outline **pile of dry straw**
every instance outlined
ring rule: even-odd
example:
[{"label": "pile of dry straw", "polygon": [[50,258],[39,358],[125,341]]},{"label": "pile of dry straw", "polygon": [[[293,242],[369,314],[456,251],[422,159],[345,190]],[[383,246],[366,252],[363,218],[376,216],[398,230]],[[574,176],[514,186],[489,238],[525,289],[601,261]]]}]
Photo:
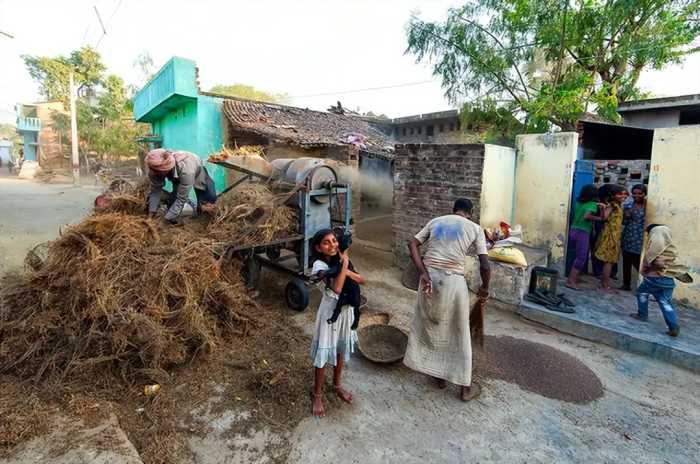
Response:
[{"label": "pile of dry straw", "polygon": [[145,187],[115,194],[108,205],[65,231],[49,244],[45,258],[30,254],[24,274],[4,277],[0,291],[0,372],[38,380],[44,378],[62,379],[94,375],[97,371],[116,374],[131,382],[145,377],[157,380],[172,366],[184,363],[196,355],[215,350],[226,337],[244,334],[256,326],[254,303],[247,295],[235,262],[228,262],[215,257],[225,244],[253,244],[287,236],[296,231],[295,211],[278,203],[278,198],[265,185],[252,184],[234,190],[222,198],[215,212],[190,221],[183,227],[173,227],[145,217]]}]

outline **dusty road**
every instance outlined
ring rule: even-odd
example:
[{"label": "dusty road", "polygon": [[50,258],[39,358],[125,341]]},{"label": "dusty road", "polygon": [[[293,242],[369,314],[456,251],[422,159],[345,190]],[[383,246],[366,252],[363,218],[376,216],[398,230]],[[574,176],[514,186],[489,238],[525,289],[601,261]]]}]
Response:
[{"label": "dusty road", "polygon": [[94,197],[100,192],[99,188],[91,186],[76,188],[69,184],[47,184],[10,177],[0,176],[0,274],[20,268],[28,250],[38,243],[55,238],[61,227],[78,220],[92,208]]},{"label": "dusty road", "polygon": [[[590,463],[697,463],[700,455],[700,439],[696,432],[700,423],[700,376],[658,361],[593,343],[527,323],[508,311],[492,309],[486,320],[487,334],[506,335],[546,344],[578,358],[594,371],[603,383],[604,397],[585,406],[546,398],[503,381],[486,379],[481,398],[466,405],[457,399],[457,387],[441,392],[425,377],[400,366],[379,367],[357,356],[347,371],[347,384],[356,396],[356,403],[320,421],[309,419],[301,423],[294,434],[290,463],[327,462],[347,463],[366,462],[435,463],[492,462],[527,463],[573,462]],[[400,286],[400,273],[390,266],[391,254],[357,247],[352,257],[369,282],[367,292],[371,307],[393,313],[392,323],[408,329],[415,293]],[[548,375],[543,369],[538,375]]]},{"label": "dusty road", "polygon": [[[224,411],[209,418],[213,431],[205,438],[193,437],[190,443],[197,464],[270,462],[270,449],[287,440],[292,446],[289,463],[462,463],[466,462],[551,463],[697,463],[700,452],[700,396],[700,376],[662,362],[599,345],[524,322],[510,311],[491,308],[486,317],[487,334],[511,336],[545,344],[578,358],[597,374],[604,387],[604,397],[584,405],[550,399],[501,380],[484,379],[482,397],[466,405],[458,400],[455,386],[439,392],[426,378],[399,365],[379,368],[355,354],[346,373],[346,386],[356,395],[353,406],[334,408],[324,420],[306,419],[288,436],[278,436],[265,429],[246,437],[229,438],[224,429],[233,425],[242,411]],[[0,256],[3,270],[21,265],[24,254],[34,243],[52,238],[63,224],[77,221],[90,208],[95,192],[92,188],[74,189],[70,186],[47,185],[0,178],[0,228]],[[403,328],[409,327],[415,293],[402,287],[398,270],[391,266],[391,254],[355,245],[351,251],[354,263],[369,281],[365,289],[372,310],[391,312],[391,323]],[[49,456],[39,457],[41,442],[31,444],[24,454],[3,463],[46,462],[79,462],[78,457],[62,460]],[[302,330],[310,331],[316,313],[313,303],[309,310],[294,317]],[[137,463],[139,458],[132,455],[100,462]],[[93,460],[104,452],[87,449],[79,455]],[[275,287],[275,276],[268,276],[282,301],[283,280]],[[549,375],[545,369],[535,375]]]}]

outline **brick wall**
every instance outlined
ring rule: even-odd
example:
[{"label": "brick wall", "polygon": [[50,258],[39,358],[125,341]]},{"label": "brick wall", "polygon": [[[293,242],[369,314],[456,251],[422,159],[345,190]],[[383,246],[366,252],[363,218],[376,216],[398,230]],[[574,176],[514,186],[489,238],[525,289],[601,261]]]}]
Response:
[{"label": "brick wall", "polygon": [[409,257],[407,245],[409,240],[432,218],[451,213],[454,201],[461,197],[470,199],[474,204],[474,221],[478,222],[485,148],[482,144],[462,145],[423,145],[396,145],[394,166],[393,239],[394,262],[402,268],[408,263]]},{"label": "brick wall", "polygon": [[58,134],[54,129],[52,116],[54,112],[68,114],[63,108],[63,104],[56,102],[48,102],[37,105],[37,117],[41,120],[42,128],[38,135],[39,150],[38,151],[38,159],[42,167],[47,168],[58,168],[70,166],[69,158],[63,158],[70,153],[70,139],[61,139]]}]

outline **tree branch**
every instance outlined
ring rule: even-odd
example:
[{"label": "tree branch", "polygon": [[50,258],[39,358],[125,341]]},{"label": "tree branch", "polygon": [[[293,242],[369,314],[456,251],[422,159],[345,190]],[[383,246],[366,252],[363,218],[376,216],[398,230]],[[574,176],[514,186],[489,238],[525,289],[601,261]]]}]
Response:
[{"label": "tree branch", "polygon": [[[461,15],[459,17],[466,22],[476,27],[491,37],[498,45],[502,50],[507,51],[507,49],[502,43],[499,38],[476,22],[464,17]],[[531,99],[528,91],[528,87],[525,83],[524,79],[517,65],[511,57],[510,61],[513,68],[516,72],[522,86],[527,99]]]},{"label": "tree branch", "polygon": [[481,65],[486,72],[494,77],[498,81],[507,93],[509,93],[518,104],[523,108],[523,103],[521,99],[502,76],[497,73],[490,70],[489,68],[484,62],[473,56],[465,48],[454,42],[430,31],[426,30],[423,31],[446,44],[459,50]]}]

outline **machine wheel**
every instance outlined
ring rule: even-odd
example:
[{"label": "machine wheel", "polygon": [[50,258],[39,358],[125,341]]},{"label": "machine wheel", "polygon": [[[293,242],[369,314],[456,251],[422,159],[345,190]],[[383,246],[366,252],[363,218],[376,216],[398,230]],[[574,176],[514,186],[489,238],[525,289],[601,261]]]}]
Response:
[{"label": "machine wheel", "polygon": [[248,288],[257,288],[260,279],[261,269],[261,265],[254,257],[250,257],[244,261],[243,265],[241,269],[241,276],[245,283]]},{"label": "machine wheel", "polygon": [[266,252],[266,255],[270,260],[275,261],[280,258],[281,253],[281,249],[278,247],[268,247],[265,252]]},{"label": "machine wheel", "polygon": [[304,281],[300,279],[292,279],[287,285],[285,289],[285,302],[290,309],[300,312],[304,311],[307,307],[309,303],[309,291]]}]

